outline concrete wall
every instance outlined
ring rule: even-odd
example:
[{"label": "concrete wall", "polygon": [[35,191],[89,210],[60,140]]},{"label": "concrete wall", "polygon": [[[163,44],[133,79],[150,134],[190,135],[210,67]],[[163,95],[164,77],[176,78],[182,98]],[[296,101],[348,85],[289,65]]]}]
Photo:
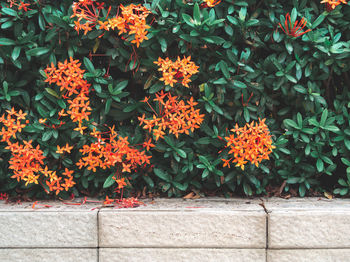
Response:
[{"label": "concrete wall", "polygon": [[11,205],[0,204],[0,262],[59,261],[77,262],[152,261],[248,261],[260,262],[309,261],[350,261],[350,200],[302,199],[287,200],[277,199],[214,199],[185,200],[179,199],[157,199],[141,207],[130,209],[113,209],[113,207],[94,208],[93,204],[78,206],[66,206],[59,202],[47,203],[53,207],[47,208],[33,209],[31,203],[25,203],[21,205]]}]

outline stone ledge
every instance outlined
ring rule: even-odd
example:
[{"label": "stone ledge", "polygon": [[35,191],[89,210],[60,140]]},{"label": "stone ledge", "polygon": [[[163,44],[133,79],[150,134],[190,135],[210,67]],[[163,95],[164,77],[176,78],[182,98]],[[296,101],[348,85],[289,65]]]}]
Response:
[{"label": "stone ledge", "polygon": [[45,261],[50,262],[98,262],[98,258],[97,249],[93,248],[92,249],[88,248],[82,249],[74,248],[67,249],[63,248],[59,249],[36,249],[32,248],[30,249],[0,249],[0,261],[5,262],[41,262]]},{"label": "stone ledge", "polygon": [[318,198],[304,199],[223,199],[216,198],[195,200],[165,199],[145,200],[147,205],[132,209],[114,209],[110,207],[95,208],[98,204],[88,204],[80,206],[66,206],[59,202],[39,203],[48,204],[53,207],[33,210],[31,202],[20,205],[6,205],[0,202],[0,219],[4,225],[0,227],[0,261],[10,262],[45,261],[77,261],[100,262],[117,260],[124,261],[164,261],[263,261],[268,262],[301,261],[350,261],[350,199],[330,200]]},{"label": "stone ledge", "polygon": [[268,211],[268,247],[277,249],[314,248],[320,249],[325,248],[329,249],[334,248],[350,248],[350,201],[347,199],[332,200],[320,199],[309,199],[293,199],[290,201],[271,199],[266,201],[265,205]]},{"label": "stone ledge", "polygon": [[86,212],[16,212],[12,211],[10,212],[0,212],[0,220],[2,225],[7,225],[0,227],[0,247],[18,247],[22,248],[31,247],[65,247],[69,248],[90,247],[98,247],[97,230],[97,212],[92,211]]},{"label": "stone ledge", "polygon": [[267,262],[308,262],[312,261],[323,262],[343,262],[350,261],[350,249],[294,249],[292,250],[267,250]]},{"label": "stone ledge", "polygon": [[131,212],[107,212],[101,211],[99,214],[99,231],[100,247],[220,247],[243,248],[266,248],[266,217],[263,212],[217,211],[170,212],[172,211],[154,212],[147,211]]},{"label": "stone ledge", "polygon": [[175,261],[180,262],[215,262],[213,261],[228,262],[234,261],[241,262],[241,261],[248,262],[266,262],[266,254],[265,249],[211,249],[175,248],[172,249],[162,248],[100,248],[99,253],[99,262],[118,262],[122,261],[135,262],[143,262],[147,261],[158,262],[171,262]]}]

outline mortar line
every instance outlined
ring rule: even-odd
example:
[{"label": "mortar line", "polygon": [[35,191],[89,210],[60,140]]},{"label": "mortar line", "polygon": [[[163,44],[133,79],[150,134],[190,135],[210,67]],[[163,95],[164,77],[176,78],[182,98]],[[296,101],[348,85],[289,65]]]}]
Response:
[{"label": "mortar line", "polygon": [[100,232],[99,217],[100,208],[99,210],[98,208],[97,215],[97,262],[101,261],[100,260],[100,237],[99,239]]}]

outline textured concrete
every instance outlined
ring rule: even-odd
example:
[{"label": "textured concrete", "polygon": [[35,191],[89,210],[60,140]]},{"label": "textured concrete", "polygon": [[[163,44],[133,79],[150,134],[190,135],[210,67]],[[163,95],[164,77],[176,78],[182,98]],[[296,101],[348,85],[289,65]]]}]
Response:
[{"label": "textured concrete", "polygon": [[265,202],[265,206],[269,212],[268,217],[268,248],[282,248],[284,249],[295,248],[350,248],[350,203],[349,199],[341,200],[332,200],[317,198],[305,199],[293,199],[289,200],[275,199],[270,199]]},{"label": "textured concrete", "polygon": [[97,249],[68,249],[62,248],[64,249],[0,249],[0,261],[3,262],[97,262],[98,260]]},{"label": "textured concrete", "polygon": [[[75,261],[100,262],[129,261],[244,261],[284,262],[315,261],[319,262],[338,261],[350,261],[350,199],[296,198],[287,200],[274,198],[242,199],[205,198],[196,200],[166,199],[145,200],[145,205],[135,208],[121,209],[111,206],[103,206],[103,201],[92,200],[81,205],[65,205],[61,202],[42,202],[33,209],[32,203],[14,204],[6,204],[0,200],[0,261],[8,262]],[[75,203],[83,203],[82,199],[74,199]],[[100,247],[99,255],[96,247]]]},{"label": "textured concrete", "polygon": [[153,212],[149,211],[125,212],[109,212],[103,211],[99,212],[99,231],[100,247],[202,247],[265,248],[266,244],[266,218],[265,213],[256,211],[197,211],[173,211]]},{"label": "textured concrete", "polygon": [[131,248],[101,248],[99,252],[100,255],[99,262],[118,262],[122,261],[135,262],[144,262],[148,261],[157,262],[171,262],[175,261],[180,262],[212,262],[216,261],[225,262],[265,262],[266,258],[265,249],[194,249],[190,248],[182,249],[176,249],[156,248],[152,249],[148,248],[139,249]]},{"label": "textured concrete", "polygon": [[345,262],[350,261],[350,249],[297,249],[293,250],[267,250],[267,262]]},{"label": "textured concrete", "polygon": [[97,211],[77,212],[42,212],[0,212],[0,219],[1,223],[0,230],[0,247],[80,247],[98,247],[97,234]]}]

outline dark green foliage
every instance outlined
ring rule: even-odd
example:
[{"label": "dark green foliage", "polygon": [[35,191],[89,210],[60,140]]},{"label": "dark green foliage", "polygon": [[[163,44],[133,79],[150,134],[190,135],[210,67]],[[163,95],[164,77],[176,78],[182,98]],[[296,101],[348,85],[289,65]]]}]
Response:
[{"label": "dark green foliage", "polygon": [[[312,191],[330,191],[342,195],[348,194],[350,187],[350,91],[350,5],[340,5],[329,13],[319,0],[267,0],[223,1],[214,8],[200,8],[202,1],[164,0],[145,1],[145,6],[152,11],[147,21],[152,27],[147,39],[137,48],[119,37],[116,31],[109,31],[99,38],[101,31],[93,30],[86,35],[75,31],[70,0],[42,1],[32,4],[27,12],[8,7],[7,1],[0,1],[0,115],[12,107],[28,112],[30,124],[18,138],[35,141],[51,160],[51,169],[71,168],[75,170],[76,187],[70,192],[95,195],[102,191],[112,193],[111,170],[100,170],[96,173],[79,170],[75,165],[80,156],[79,149],[88,142],[87,138],[72,130],[74,126],[69,124],[53,129],[38,124],[39,118],[47,118],[51,125],[59,125],[60,121],[52,117],[67,105],[55,88],[45,83],[43,71],[47,65],[73,57],[80,60],[86,70],[85,76],[94,90],[89,98],[93,109],[91,120],[99,125],[115,125],[120,134],[129,137],[130,144],[140,144],[150,135],[140,127],[137,118],[145,112],[151,114],[151,110],[140,101],[146,96],[151,96],[164,87],[154,61],[167,57],[174,60],[178,57],[189,56],[200,67],[199,72],[191,78],[190,88],[179,86],[165,88],[184,98],[193,96],[206,116],[201,128],[188,135],[183,134],[177,139],[171,135],[159,140],[152,150],[152,167],[141,169],[130,176],[134,191],[140,191],[146,186],[149,192],[162,192],[169,196],[181,196],[191,190],[228,195],[233,192],[248,195],[268,193],[268,188],[278,188],[285,182],[284,192],[295,190],[302,197]],[[241,126],[259,118],[266,118],[276,146],[270,160],[256,167],[248,164],[244,171],[235,167],[223,168],[221,159],[226,157],[225,142],[217,138],[226,136],[236,123]],[[9,153],[2,142],[0,148],[0,192],[41,197],[46,195],[40,185],[25,185],[10,178],[11,173],[8,169]],[[297,38],[286,36],[278,25],[288,13],[299,22],[304,16],[307,21],[305,29],[313,30]],[[69,158],[60,159],[56,152],[56,145],[64,145],[68,142],[76,146]],[[112,15],[116,14],[117,6],[125,1],[106,1],[112,8]]]}]

